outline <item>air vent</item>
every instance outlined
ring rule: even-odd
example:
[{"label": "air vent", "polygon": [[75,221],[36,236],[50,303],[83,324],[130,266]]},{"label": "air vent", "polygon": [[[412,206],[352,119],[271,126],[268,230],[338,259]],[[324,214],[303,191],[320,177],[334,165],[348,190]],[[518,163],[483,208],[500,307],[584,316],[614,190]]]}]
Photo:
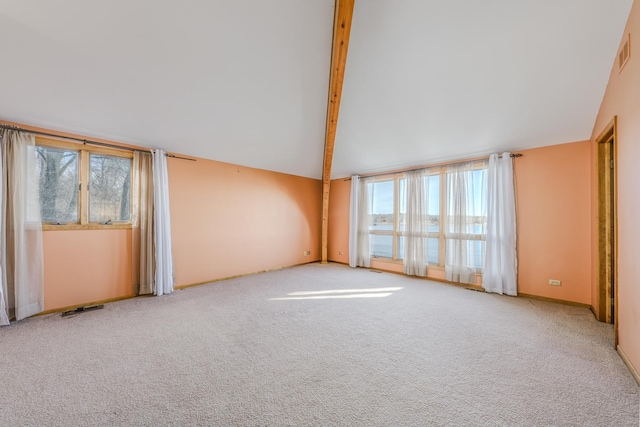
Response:
[{"label": "air vent", "polygon": [[629,34],[623,45],[618,53],[618,59],[619,71],[620,73],[628,61],[630,56],[630,34]]}]

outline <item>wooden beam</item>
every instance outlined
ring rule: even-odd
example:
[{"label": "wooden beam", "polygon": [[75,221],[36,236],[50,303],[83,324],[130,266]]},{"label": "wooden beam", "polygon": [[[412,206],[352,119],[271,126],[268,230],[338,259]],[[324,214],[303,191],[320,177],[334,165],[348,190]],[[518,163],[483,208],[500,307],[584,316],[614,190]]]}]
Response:
[{"label": "wooden beam", "polygon": [[328,105],[327,110],[327,116],[323,170],[322,237],[322,248],[321,263],[327,263],[328,255],[328,219],[331,173],[333,154],[343,83],[354,5],[355,0],[335,0],[333,35]]}]

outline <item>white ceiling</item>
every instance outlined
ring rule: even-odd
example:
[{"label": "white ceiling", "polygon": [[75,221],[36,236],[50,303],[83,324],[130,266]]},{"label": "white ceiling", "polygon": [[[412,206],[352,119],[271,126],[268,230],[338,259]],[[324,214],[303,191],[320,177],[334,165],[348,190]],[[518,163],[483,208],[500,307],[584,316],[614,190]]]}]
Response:
[{"label": "white ceiling", "polygon": [[438,161],[589,139],[633,0],[454,0],[444,1],[373,0],[356,1],[337,137],[333,173],[336,177]]},{"label": "white ceiling", "polygon": [[0,0],[0,36],[3,58],[0,62],[0,119],[163,149],[174,152],[299,175],[317,177],[321,176],[329,75],[334,0],[196,0],[174,1],[138,0]]},{"label": "white ceiling", "polygon": [[[0,34],[3,56],[0,75],[0,119],[163,149],[179,153],[316,178],[321,177],[334,0],[192,0],[183,2],[142,0],[0,0]],[[633,0],[356,0],[335,150],[333,178],[488,153],[576,141],[589,138]]]}]

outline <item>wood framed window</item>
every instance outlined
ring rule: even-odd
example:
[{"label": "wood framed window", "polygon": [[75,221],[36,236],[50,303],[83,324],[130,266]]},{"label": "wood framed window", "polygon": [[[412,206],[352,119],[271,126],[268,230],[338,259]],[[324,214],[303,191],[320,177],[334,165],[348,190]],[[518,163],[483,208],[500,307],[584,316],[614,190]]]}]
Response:
[{"label": "wood framed window", "polygon": [[371,247],[371,256],[374,258],[383,258],[393,260],[402,260],[401,253],[399,253],[399,238],[401,234],[399,229],[400,215],[397,215],[399,203],[398,198],[399,193],[398,189],[399,185],[399,180],[395,179],[382,179],[374,181],[368,185],[369,197],[371,204],[369,211],[369,215],[370,219],[369,224]]},{"label": "wood framed window", "polygon": [[131,181],[133,152],[128,151],[81,145],[48,138],[36,137],[36,169],[38,180],[42,226],[43,230],[98,229],[131,228],[132,200]]},{"label": "wood framed window", "polygon": [[[429,168],[429,174],[422,178],[430,182],[424,184],[428,190],[427,233],[423,236],[426,240],[426,255],[428,264],[431,268],[444,269],[447,253],[446,248],[448,239],[465,240],[470,247],[469,253],[475,254],[471,263],[476,270],[483,269],[486,234],[486,213],[481,215],[480,211],[486,212],[486,186],[480,183],[486,182],[487,162],[474,162],[472,170],[468,172],[473,183],[468,196],[468,204],[476,205],[475,214],[467,219],[469,228],[464,235],[454,235],[447,227],[447,218],[454,208],[447,195],[447,182],[449,178],[446,166]],[[401,263],[404,257],[404,239],[406,208],[406,181],[402,174],[382,175],[368,185],[370,207],[369,205],[371,254],[372,258],[382,261]]]}]

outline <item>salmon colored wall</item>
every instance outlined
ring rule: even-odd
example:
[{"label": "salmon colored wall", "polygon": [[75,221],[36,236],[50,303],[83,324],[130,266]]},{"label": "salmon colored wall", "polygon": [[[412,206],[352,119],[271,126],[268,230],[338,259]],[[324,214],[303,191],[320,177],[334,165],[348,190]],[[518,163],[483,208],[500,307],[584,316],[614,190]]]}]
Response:
[{"label": "salmon colored wall", "polygon": [[[169,167],[173,252],[177,286],[186,285],[320,260],[321,206],[321,181],[201,159],[193,162],[169,158]],[[310,256],[303,256],[304,251],[311,251]]]},{"label": "salmon colored wall", "polygon": [[[515,172],[518,212],[518,292],[538,296],[587,304],[591,304],[590,233],[591,204],[590,193],[590,141],[584,141],[519,151],[524,156],[515,160]],[[549,279],[562,280],[562,286],[549,286]]]},{"label": "salmon colored wall", "polygon": [[[195,162],[169,158],[169,175],[172,229],[172,239],[176,286],[182,286],[320,260],[320,243],[321,183],[316,180],[200,159]],[[71,230],[44,232],[45,270],[45,309],[48,310],[133,295],[131,230]],[[311,251],[309,256],[304,256],[304,251]]]},{"label": "salmon colored wall", "polygon": [[[520,151],[524,156],[515,160],[515,169],[518,209],[519,293],[585,304],[591,304],[590,287],[591,279],[590,260],[590,145],[589,141],[585,141]],[[331,182],[329,234],[329,260],[348,264],[348,227],[350,182],[339,179]],[[396,272],[403,272],[402,264],[373,260],[372,268]],[[444,280],[444,271],[432,267],[428,272],[428,278]],[[549,279],[562,280],[562,286],[558,287],[549,285]],[[480,276],[476,285],[482,285]],[[342,256],[338,255],[339,250],[343,252]]]},{"label": "salmon colored wall", "polygon": [[[187,285],[320,260],[320,243],[321,183],[316,180],[200,159],[195,162],[169,158],[169,175],[174,265],[177,286]],[[133,295],[131,230],[68,230],[70,231],[44,231],[45,273],[45,309],[48,310]],[[304,256],[304,251],[311,251],[309,256]]]},{"label": "salmon colored wall", "polygon": [[[320,260],[321,212],[321,181],[201,159],[194,162],[170,158],[168,159],[174,265],[177,287],[311,262]],[[134,295],[132,273],[132,232],[126,229],[109,230],[56,230],[43,232],[45,271],[45,311]],[[87,136],[65,133],[8,122],[23,128],[83,139]],[[105,143],[127,146],[113,141],[93,139]],[[306,257],[303,251],[311,251]]]},{"label": "salmon colored wall", "polygon": [[131,273],[131,229],[117,229],[115,230],[67,230],[43,232],[45,283],[45,310],[55,309],[134,295]]},{"label": "salmon colored wall", "polygon": [[342,179],[331,180],[330,187],[329,220],[328,253],[328,260],[345,264],[349,264],[349,227],[350,201],[351,179]]},{"label": "salmon colored wall", "polygon": [[[617,115],[617,169],[617,231],[618,327],[619,347],[637,371],[640,371],[640,286],[640,263],[638,259],[640,252],[640,226],[638,222],[640,215],[640,169],[637,164],[640,154],[640,51],[638,41],[640,34],[640,2],[634,1],[623,37],[631,34],[631,55],[624,69],[619,74],[617,64],[613,67],[605,94],[592,132],[592,198],[593,204],[592,235],[597,237],[597,227],[595,213],[595,200],[596,188],[595,169],[596,165],[595,140],[613,118]],[[591,255],[594,272],[597,265],[597,248],[595,244]],[[597,276],[593,273],[592,291],[595,299],[597,285]]]}]

